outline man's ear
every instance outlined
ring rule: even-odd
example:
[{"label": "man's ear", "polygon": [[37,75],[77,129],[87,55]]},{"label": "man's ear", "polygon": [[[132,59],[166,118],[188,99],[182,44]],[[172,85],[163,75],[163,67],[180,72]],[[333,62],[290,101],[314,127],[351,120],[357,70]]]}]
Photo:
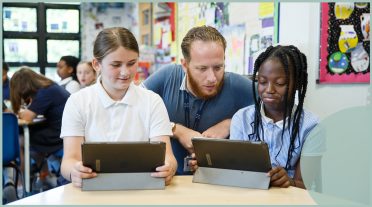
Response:
[{"label": "man's ear", "polygon": [[188,63],[186,59],[182,58],[181,59],[181,64],[183,69],[185,73],[187,73]]},{"label": "man's ear", "polygon": [[100,74],[100,64],[96,58],[93,58],[92,63],[92,65],[97,74]]},{"label": "man's ear", "polygon": [[69,74],[72,74],[73,72],[74,71],[72,66],[68,66],[68,70]]}]

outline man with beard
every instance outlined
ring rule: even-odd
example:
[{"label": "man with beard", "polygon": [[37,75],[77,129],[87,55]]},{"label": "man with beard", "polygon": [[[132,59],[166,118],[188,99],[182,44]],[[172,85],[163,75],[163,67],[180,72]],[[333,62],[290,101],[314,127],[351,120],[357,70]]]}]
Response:
[{"label": "man with beard", "polygon": [[187,33],[182,42],[181,46],[184,59],[181,59],[181,65],[173,64],[167,66],[152,74],[142,85],[160,95],[165,103],[171,122],[172,132],[173,130],[172,148],[177,160],[178,164],[177,174],[179,175],[191,173],[186,161],[193,151],[191,137],[202,137],[225,138],[229,138],[229,129],[232,116],[240,109],[246,106],[253,104],[252,85],[251,81],[247,78],[233,73],[225,72],[225,57],[226,41],[222,35],[214,28],[209,26],[194,27]]}]

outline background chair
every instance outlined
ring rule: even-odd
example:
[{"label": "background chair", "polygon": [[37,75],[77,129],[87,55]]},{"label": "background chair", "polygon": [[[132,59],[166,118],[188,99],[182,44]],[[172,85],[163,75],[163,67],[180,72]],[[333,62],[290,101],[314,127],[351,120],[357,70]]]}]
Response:
[{"label": "background chair", "polygon": [[[7,203],[23,197],[25,194],[23,182],[23,178],[22,173],[19,167],[20,165],[20,153],[18,119],[14,114],[10,113],[3,113],[3,172],[3,203]],[[20,181],[21,181],[23,192],[21,196],[18,194],[17,187]],[[8,173],[4,173],[10,171],[16,173],[11,173],[11,177]],[[4,176],[9,176],[5,178]]]}]

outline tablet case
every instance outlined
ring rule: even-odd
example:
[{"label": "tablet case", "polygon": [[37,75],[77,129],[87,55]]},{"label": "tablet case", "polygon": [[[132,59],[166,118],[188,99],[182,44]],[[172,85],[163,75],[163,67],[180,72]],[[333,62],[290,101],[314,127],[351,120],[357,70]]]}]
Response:
[{"label": "tablet case", "polygon": [[95,172],[97,172],[97,177],[88,179],[83,179],[82,190],[86,191],[95,190],[124,190],[147,189],[165,189],[165,183],[164,178],[157,178],[151,177],[151,173],[155,172],[155,168],[164,165],[165,155],[165,142],[86,142],[82,144],[82,155],[83,165],[91,168]]},{"label": "tablet case", "polygon": [[209,138],[192,138],[192,141],[197,161],[199,166],[194,175],[193,182],[231,186],[264,189],[268,189],[270,181],[270,177],[267,176],[267,172],[271,169],[271,162],[267,144],[263,142],[255,142],[232,140]]}]

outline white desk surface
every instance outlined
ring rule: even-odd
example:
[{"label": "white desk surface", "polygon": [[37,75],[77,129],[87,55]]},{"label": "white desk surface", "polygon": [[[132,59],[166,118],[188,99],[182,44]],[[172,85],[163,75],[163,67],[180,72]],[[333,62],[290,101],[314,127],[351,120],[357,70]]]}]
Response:
[{"label": "white desk surface", "polygon": [[10,205],[28,205],[32,204],[36,205],[77,204],[91,205],[114,204],[127,204],[131,205],[135,204],[152,205],[167,205],[171,204],[176,205],[193,205],[191,204],[206,205],[261,204],[300,205],[316,204],[307,191],[302,189],[293,187],[285,188],[271,188],[268,190],[261,190],[203,184],[196,183],[192,183],[192,176],[177,176],[173,178],[171,185],[167,186],[165,190],[142,190],[120,191],[84,191],[69,184],[10,203]]}]

